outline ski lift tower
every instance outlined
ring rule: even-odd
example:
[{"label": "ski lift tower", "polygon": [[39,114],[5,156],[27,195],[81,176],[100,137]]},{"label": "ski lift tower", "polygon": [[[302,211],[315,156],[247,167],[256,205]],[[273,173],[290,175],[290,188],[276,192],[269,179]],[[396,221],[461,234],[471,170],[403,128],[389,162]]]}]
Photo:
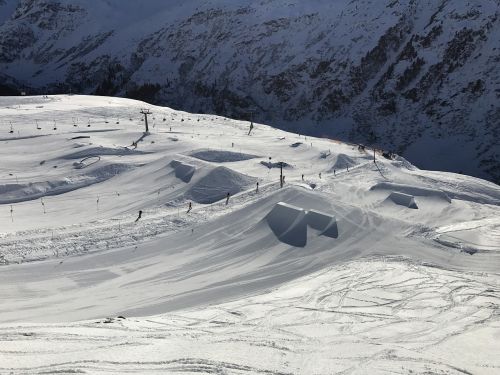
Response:
[{"label": "ski lift tower", "polygon": [[142,109],[140,113],[144,115],[145,124],[146,132],[147,133],[149,132],[148,121],[148,115],[152,114],[152,112],[148,109]]}]

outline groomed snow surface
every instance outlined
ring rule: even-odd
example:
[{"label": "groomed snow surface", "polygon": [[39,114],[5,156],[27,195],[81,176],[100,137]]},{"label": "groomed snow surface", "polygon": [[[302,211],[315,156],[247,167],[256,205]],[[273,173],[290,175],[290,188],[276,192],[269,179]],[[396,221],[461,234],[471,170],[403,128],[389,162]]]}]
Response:
[{"label": "groomed snow surface", "polygon": [[[500,374],[500,208],[500,187],[482,180],[455,174],[419,170],[403,159],[388,160],[370,150],[332,140],[300,136],[257,124],[249,136],[249,123],[214,116],[183,113],[130,100],[103,97],[53,96],[0,99],[0,374],[74,374],[172,373],[193,374]],[[143,134],[142,107],[151,109],[150,134]],[[280,162],[286,163],[284,188],[280,188]]]}]

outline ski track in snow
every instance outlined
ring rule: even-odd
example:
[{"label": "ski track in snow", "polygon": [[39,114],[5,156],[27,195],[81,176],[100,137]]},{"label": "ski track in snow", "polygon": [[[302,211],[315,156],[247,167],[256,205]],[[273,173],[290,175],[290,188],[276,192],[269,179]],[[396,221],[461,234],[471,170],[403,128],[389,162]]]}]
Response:
[{"label": "ski track in snow", "polygon": [[[77,96],[59,96],[46,98],[0,98],[0,203],[0,222],[0,374],[88,373],[93,374],[155,373],[282,374],[413,374],[495,374],[499,372],[500,302],[500,188],[492,183],[461,175],[419,170],[403,159],[387,160],[372,151],[331,140],[300,136],[257,124],[249,137],[248,123],[219,117],[184,113],[125,99]],[[291,246],[272,231],[265,217],[281,201],[304,211],[315,210],[335,218],[339,232],[330,238],[304,222],[295,221],[305,246]],[[393,192],[411,197],[418,208],[408,208],[389,199]],[[139,110],[151,107],[150,134],[145,134]],[[101,167],[120,165],[120,173],[102,176]],[[280,161],[286,162],[284,189],[279,188]],[[60,182],[71,187],[54,195],[48,187]],[[98,176],[90,184],[86,176]],[[226,205],[226,192],[233,192]],[[188,214],[188,201],[194,205]]]},{"label": "ski track in snow", "polygon": [[[229,373],[233,374],[362,373],[444,373],[449,374],[494,373],[500,369],[500,362],[494,354],[498,350],[500,288],[499,279],[482,275],[452,272],[385,259],[350,263],[323,270],[261,295],[223,304],[141,319],[111,317],[104,319],[68,324],[24,324],[0,326],[0,357],[5,358],[0,365],[0,372],[18,371],[27,374],[52,373],[93,373],[97,374],[140,373]],[[25,358],[36,358],[28,367]],[[472,351],[460,351],[461,346]]]}]

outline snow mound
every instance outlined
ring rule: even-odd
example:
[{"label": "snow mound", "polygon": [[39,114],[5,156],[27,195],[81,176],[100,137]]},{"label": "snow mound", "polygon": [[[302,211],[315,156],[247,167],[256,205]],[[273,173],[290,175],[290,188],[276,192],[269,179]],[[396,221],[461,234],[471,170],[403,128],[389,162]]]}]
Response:
[{"label": "snow mound", "polygon": [[306,213],[304,209],[281,202],[278,202],[265,218],[269,226],[278,239],[282,242],[297,247],[304,247],[307,242],[307,228]]},{"label": "snow mound", "polygon": [[95,156],[112,155],[116,156],[135,155],[141,155],[147,153],[141,151],[124,148],[95,147],[93,147],[66,155],[61,158],[66,159],[70,160],[75,159],[80,159]]},{"label": "snow mound", "polygon": [[200,150],[190,154],[193,157],[204,161],[220,163],[241,161],[253,159],[259,157],[251,154],[240,153],[229,151],[207,150]]},{"label": "snow mound", "polygon": [[376,190],[388,190],[408,195],[417,196],[436,198],[442,201],[445,201],[451,204],[451,200],[446,193],[440,190],[422,187],[385,182],[381,182],[376,184],[369,189],[373,191]]},{"label": "snow mound", "polygon": [[308,226],[320,232],[320,236],[321,235],[332,238],[338,238],[338,229],[337,222],[335,216],[330,215],[319,211],[313,210],[309,210],[306,215],[307,221]]},{"label": "snow mound", "polygon": [[339,154],[337,157],[335,162],[331,169],[331,170],[336,169],[334,170],[345,169],[348,167],[353,167],[357,165],[357,164],[354,159],[344,154]]},{"label": "snow mound", "polygon": [[132,168],[130,165],[122,164],[109,164],[104,166],[97,168],[86,174],[69,177],[59,180],[34,182],[30,183],[4,184],[0,186],[0,204],[10,204],[38,199],[47,196],[52,196],[62,194],[105,181]]},{"label": "snow mound", "polygon": [[395,203],[395,204],[414,209],[418,209],[414,196],[402,193],[397,192],[393,192],[389,195],[388,199]]},{"label": "snow mound", "polygon": [[231,169],[224,167],[216,167],[206,175],[191,186],[188,190],[185,195],[186,198],[202,204],[210,204],[225,198],[228,192],[232,195],[239,193],[255,183],[257,179],[237,172]]},{"label": "snow mound", "polygon": [[174,169],[175,175],[176,177],[184,182],[189,183],[191,180],[196,170],[196,167],[192,165],[187,164],[177,160],[173,160],[170,164],[170,166]]}]

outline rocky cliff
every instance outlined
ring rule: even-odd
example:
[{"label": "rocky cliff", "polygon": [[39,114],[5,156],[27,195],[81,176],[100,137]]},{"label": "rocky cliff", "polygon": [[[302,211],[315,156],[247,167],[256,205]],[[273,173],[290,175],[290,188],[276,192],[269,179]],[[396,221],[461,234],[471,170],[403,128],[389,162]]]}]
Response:
[{"label": "rocky cliff", "polygon": [[255,119],[288,129],[374,145],[400,153],[419,166],[466,173],[500,182],[500,0],[262,0],[258,2],[247,0],[170,1],[80,0],[0,0],[0,91],[24,88],[32,92],[74,92],[129,96],[189,111],[217,113],[247,119],[253,112]]}]

